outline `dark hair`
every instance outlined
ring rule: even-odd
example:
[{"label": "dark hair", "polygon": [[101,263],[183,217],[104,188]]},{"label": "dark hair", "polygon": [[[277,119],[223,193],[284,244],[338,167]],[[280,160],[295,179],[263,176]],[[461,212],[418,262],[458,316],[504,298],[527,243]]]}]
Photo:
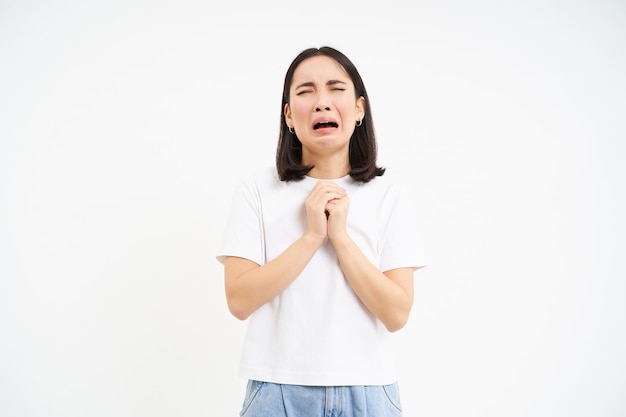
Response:
[{"label": "dark hair", "polygon": [[366,113],[361,125],[356,127],[350,139],[349,148],[349,161],[351,169],[349,175],[355,180],[364,183],[384,174],[386,169],[376,166],[377,147],[368,95],[361,77],[353,63],[342,53],[331,47],[326,46],[319,48],[312,48],[302,51],[292,62],[287,71],[285,77],[281,108],[280,130],[276,156],[276,167],[281,181],[300,181],[314,166],[302,164],[302,144],[295,134],[290,132],[286,122],[284,111],[285,106],[290,100],[290,90],[295,70],[302,61],[315,56],[326,56],[332,58],[342,66],[351,79],[354,85],[356,98],[364,97]]}]

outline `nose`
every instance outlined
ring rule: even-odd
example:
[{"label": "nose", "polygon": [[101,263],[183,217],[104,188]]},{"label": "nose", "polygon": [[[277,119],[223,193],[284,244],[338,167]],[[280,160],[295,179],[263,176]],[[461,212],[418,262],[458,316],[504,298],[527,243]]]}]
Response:
[{"label": "nose", "polygon": [[320,112],[324,110],[326,111],[330,111],[331,110],[330,105],[328,98],[328,96],[324,93],[319,93],[318,96],[317,102],[315,108],[315,112]]}]

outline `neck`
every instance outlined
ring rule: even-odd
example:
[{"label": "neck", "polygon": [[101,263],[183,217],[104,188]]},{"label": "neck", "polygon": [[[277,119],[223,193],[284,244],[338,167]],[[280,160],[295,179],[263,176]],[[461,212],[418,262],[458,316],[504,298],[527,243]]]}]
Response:
[{"label": "neck", "polygon": [[348,156],[346,155],[327,156],[323,158],[315,158],[311,157],[305,158],[303,154],[303,163],[306,165],[314,165],[314,167],[307,175],[313,178],[320,179],[337,179],[348,175],[351,169]]}]

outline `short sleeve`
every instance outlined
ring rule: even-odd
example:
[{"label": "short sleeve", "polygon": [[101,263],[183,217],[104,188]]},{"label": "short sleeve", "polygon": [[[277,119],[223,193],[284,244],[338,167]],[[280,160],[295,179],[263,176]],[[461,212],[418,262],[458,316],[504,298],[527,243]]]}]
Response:
[{"label": "short sleeve", "polygon": [[231,204],[230,214],[226,225],[219,252],[216,257],[219,262],[224,263],[227,256],[234,256],[248,259],[260,265],[265,264],[265,256],[260,197],[256,183],[251,179],[242,179],[236,186]]},{"label": "short sleeve", "polygon": [[393,269],[409,267],[415,269],[425,266],[427,264],[414,213],[406,191],[400,187],[396,186],[393,194],[394,196],[388,221],[384,232],[381,251],[381,258],[380,267],[382,272]]}]

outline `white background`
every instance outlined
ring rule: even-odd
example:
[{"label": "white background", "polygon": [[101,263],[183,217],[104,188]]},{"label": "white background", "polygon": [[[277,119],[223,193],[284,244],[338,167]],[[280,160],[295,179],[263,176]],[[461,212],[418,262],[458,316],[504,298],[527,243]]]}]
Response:
[{"label": "white background", "polygon": [[626,147],[626,5],[619,1],[559,1],[299,2],[117,1],[3,1],[0,9],[0,415],[10,417],[237,416],[246,382],[235,376],[245,325],[229,315],[224,299],[221,266],[214,258],[228,212],[233,184],[243,172],[273,164],[284,73],[297,52],[312,46],[332,45],[346,53],[358,67],[369,91],[380,148],[379,162],[411,191],[431,266],[416,274],[416,301],[409,325],[394,335],[405,416],[609,417],[626,415],[626,234],[625,169]]}]

